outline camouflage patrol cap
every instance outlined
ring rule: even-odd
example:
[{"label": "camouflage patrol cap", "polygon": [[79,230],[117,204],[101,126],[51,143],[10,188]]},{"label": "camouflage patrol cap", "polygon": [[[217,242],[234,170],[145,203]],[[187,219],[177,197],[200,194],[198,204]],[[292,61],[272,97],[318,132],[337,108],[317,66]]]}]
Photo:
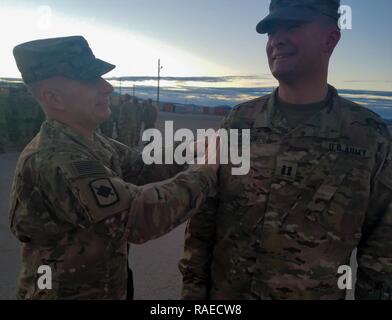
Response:
[{"label": "camouflage patrol cap", "polygon": [[95,57],[86,40],[81,36],[72,36],[68,37],[52,38],[31,41],[17,45],[13,50],[14,57],[18,68],[22,75],[23,80],[27,84],[46,79],[55,76],[64,76],[72,79],[87,80],[104,74],[115,68],[115,65],[110,64]]},{"label": "camouflage patrol cap", "polygon": [[340,5],[340,0],[271,0],[269,11],[269,15],[259,22],[256,28],[257,32],[263,34],[268,32],[271,22],[278,21],[282,21],[303,22],[312,21],[316,16],[323,15],[330,17],[337,21],[340,16],[338,12]]}]

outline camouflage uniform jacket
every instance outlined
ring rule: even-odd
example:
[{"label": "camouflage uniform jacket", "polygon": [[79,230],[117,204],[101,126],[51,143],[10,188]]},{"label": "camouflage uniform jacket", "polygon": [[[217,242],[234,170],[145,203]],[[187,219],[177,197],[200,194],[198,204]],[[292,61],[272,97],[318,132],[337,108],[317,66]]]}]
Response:
[{"label": "camouflage uniform jacket", "polygon": [[126,102],[120,106],[119,117],[119,127],[124,129],[125,130],[130,130],[135,131],[137,124],[140,120],[139,111],[140,107],[138,104],[134,104],[130,102]]},{"label": "camouflage uniform jacket", "polygon": [[[94,141],[88,141],[59,122],[47,121],[42,126],[40,132],[24,150],[18,161],[10,199],[10,226],[13,233],[22,243],[22,268],[19,279],[17,297],[24,299],[124,299],[126,295],[127,273],[127,242],[140,243],[161,236],[186,220],[202,203],[215,184],[216,175],[210,167],[194,167],[166,181],[139,186],[125,182],[131,180],[140,183],[162,179],[173,174],[172,169],[158,171],[157,167],[143,165],[141,155],[113,140],[95,134]],[[52,289],[40,290],[36,282],[40,275],[37,271],[40,265],[48,265],[52,272]]]},{"label": "camouflage uniform jacket", "polygon": [[146,102],[144,103],[143,104],[143,113],[142,118],[144,123],[145,129],[154,128],[155,126],[156,121],[158,114],[158,110],[152,103]]},{"label": "camouflage uniform jacket", "polygon": [[130,147],[134,147],[138,145],[139,141],[136,139],[139,138],[138,131],[138,125],[141,120],[139,114],[140,104],[135,104],[131,102],[127,102],[123,104],[122,103],[121,107],[118,120],[118,140],[124,144]]},{"label": "camouflage uniform jacket", "polygon": [[331,87],[332,95],[324,108],[295,128],[290,128],[286,120],[275,106],[276,91],[272,94],[239,105],[228,115],[223,126],[229,128],[250,129],[250,172],[245,176],[232,176],[230,165],[222,165],[218,177],[218,196],[209,199],[200,212],[188,221],[184,256],[179,264],[183,277],[183,299],[343,299],[346,293],[337,286],[339,265],[349,265],[351,252],[358,246],[358,270],[356,292],[356,298],[392,298],[392,161],[389,153],[390,137],[382,119],[372,111],[339,97],[335,89]]}]

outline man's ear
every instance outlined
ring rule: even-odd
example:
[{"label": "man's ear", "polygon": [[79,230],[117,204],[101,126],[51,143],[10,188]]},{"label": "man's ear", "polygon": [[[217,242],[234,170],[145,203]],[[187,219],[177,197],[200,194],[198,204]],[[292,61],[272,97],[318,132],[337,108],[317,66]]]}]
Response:
[{"label": "man's ear", "polygon": [[64,107],[63,98],[59,91],[53,88],[46,88],[42,90],[41,95],[43,101],[48,108],[50,108],[58,110],[64,110]]},{"label": "man's ear", "polygon": [[340,40],[341,36],[341,34],[340,30],[336,30],[338,29],[329,31],[326,41],[325,46],[325,52],[331,54],[333,54],[332,53]]}]

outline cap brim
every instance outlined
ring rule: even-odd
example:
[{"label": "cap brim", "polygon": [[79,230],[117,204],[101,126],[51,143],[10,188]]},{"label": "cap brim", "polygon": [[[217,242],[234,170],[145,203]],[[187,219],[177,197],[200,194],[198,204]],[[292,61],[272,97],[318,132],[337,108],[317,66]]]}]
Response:
[{"label": "cap brim", "polygon": [[289,8],[281,8],[277,9],[272,12],[257,24],[256,29],[258,33],[263,34],[268,32],[272,24],[278,21],[297,22],[308,22],[313,20],[318,14],[317,12],[311,9],[305,8],[301,8],[291,7]]},{"label": "cap brim", "polygon": [[104,61],[96,58],[92,63],[88,65],[85,69],[81,70],[80,74],[80,78],[83,79],[90,79],[96,77],[101,76],[109,72],[115,68],[116,66],[107,62]]}]

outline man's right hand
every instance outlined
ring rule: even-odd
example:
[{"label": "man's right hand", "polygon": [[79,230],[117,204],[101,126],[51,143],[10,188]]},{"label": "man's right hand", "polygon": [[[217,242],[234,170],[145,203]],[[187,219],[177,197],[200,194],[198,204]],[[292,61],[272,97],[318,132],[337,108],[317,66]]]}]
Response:
[{"label": "man's right hand", "polygon": [[[205,165],[211,167],[216,173],[220,166],[220,136],[215,133],[214,135],[208,138],[208,143],[204,140],[198,140],[194,142],[195,162],[196,163],[201,165]],[[199,155],[198,150],[201,150]]]}]

